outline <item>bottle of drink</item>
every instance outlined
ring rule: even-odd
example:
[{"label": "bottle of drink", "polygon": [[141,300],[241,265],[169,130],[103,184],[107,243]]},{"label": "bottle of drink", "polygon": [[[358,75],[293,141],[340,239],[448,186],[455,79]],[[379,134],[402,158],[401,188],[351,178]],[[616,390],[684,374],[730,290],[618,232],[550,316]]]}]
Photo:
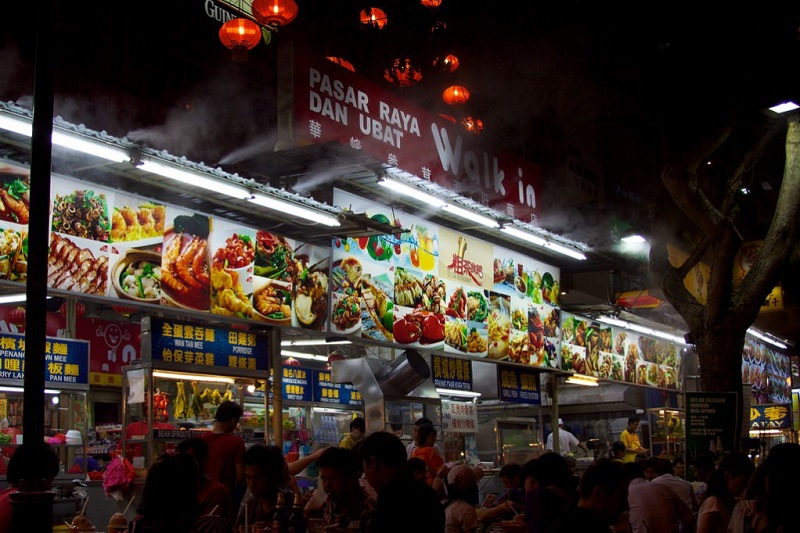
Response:
[{"label": "bottle of drink", "polygon": [[279,489],[277,502],[272,524],[272,533],[285,533],[287,530],[288,515],[286,505],[286,499],[283,491]]},{"label": "bottle of drink", "polygon": [[303,505],[301,496],[299,492],[294,493],[294,500],[290,516],[288,522],[288,533],[306,533],[306,526],[303,511]]}]

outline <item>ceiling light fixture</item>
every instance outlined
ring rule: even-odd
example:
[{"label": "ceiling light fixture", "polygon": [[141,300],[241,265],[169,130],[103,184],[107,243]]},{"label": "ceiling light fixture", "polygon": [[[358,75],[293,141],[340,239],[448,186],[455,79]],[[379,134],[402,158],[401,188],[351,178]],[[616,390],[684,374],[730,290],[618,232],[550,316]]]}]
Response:
[{"label": "ceiling light fixture", "polygon": [[450,389],[440,388],[436,388],[437,393],[441,395],[448,396],[452,396],[470,398],[477,398],[481,396],[480,392],[469,391]]},{"label": "ceiling light fixture", "polygon": [[179,372],[159,371],[153,371],[153,377],[171,379],[178,379],[192,381],[224,383],[232,384],[236,381],[234,378],[210,375],[183,373]]},{"label": "ceiling light fixture", "polygon": [[769,110],[779,114],[785,113],[800,108],[795,102],[791,101],[787,101],[776,105],[769,108]]},{"label": "ceiling light fixture", "polygon": [[772,345],[782,349],[786,349],[789,347],[787,345],[772,337],[764,334],[757,330],[753,328],[749,328],[746,333]]},{"label": "ceiling light fixture", "polygon": [[11,132],[30,137],[32,134],[32,126],[31,122],[7,115],[0,115],[0,128]]},{"label": "ceiling light fixture", "polygon": [[250,191],[244,187],[224,182],[221,180],[204,176],[198,173],[185,170],[172,166],[149,160],[145,160],[137,167],[142,170],[186,184],[222,194],[237,199],[243,200],[249,198],[251,195]]},{"label": "ceiling light fixture", "polygon": [[339,220],[333,214],[327,214],[312,208],[302,206],[296,203],[261,194],[254,194],[247,199],[253,203],[269,209],[285,213],[294,216],[331,227],[336,227],[340,226]]},{"label": "ceiling light fixture", "polygon": [[598,380],[592,377],[579,375],[571,375],[566,379],[566,383],[579,385],[584,386],[591,386],[595,387],[599,386]]},{"label": "ceiling light fixture", "polygon": [[465,208],[449,203],[443,207],[444,211],[459,217],[479,224],[491,228],[499,228],[500,224],[493,218],[480,214],[474,210]]},{"label": "ceiling light fixture", "polygon": [[281,350],[281,356],[286,358],[293,357],[298,359],[302,359],[319,361],[323,361],[327,362],[328,357],[324,355],[312,354],[287,350]]},{"label": "ceiling light fixture", "polygon": [[448,204],[445,200],[434,195],[427,193],[416,187],[411,186],[393,179],[384,178],[378,181],[378,184],[400,194],[420,201],[428,205],[438,208],[443,208]]},{"label": "ceiling light fixture", "polygon": [[599,322],[613,326],[623,328],[643,334],[656,337],[682,345],[687,345],[687,343],[684,336],[676,335],[666,331],[629,322],[612,317],[604,316],[600,316],[595,318]]},{"label": "ceiling light fixture", "polygon": [[301,340],[285,340],[281,341],[281,346],[306,346],[329,345],[345,345],[352,344],[352,341],[343,339],[305,339]]},{"label": "ceiling light fixture", "polygon": [[642,235],[636,234],[632,234],[621,238],[621,241],[628,244],[642,244],[646,242],[646,239]]},{"label": "ceiling light fixture", "polygon": [[14,303],[25,302],[26,300],[26,293],[17,293],[13,294],[9,294],[0,296],[0,304]]}]

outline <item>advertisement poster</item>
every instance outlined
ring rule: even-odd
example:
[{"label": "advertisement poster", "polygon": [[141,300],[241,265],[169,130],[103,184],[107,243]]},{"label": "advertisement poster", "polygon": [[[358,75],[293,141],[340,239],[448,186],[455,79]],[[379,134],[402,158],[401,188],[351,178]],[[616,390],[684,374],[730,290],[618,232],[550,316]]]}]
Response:
[{"label": "advertisement poster", "polygon": [[790,380],[791,362],[790,357],[775,350],[765,343],[756,340],[750,337],[746,337],[743,350],[742,367],[742,382],[751,384],[754,397],[756,404],[771,403],[789,403],[791,399],[791,384]]},{"label": "advertisement poster", "polygon": [[622,328],[612,327],[584,317],[564,313],[561,324],[562,332],[561,357],[563,370],[600,378],[622,381],[633,384],[677,390],[681,388],[681,372],[682,350],[672,342],[639,334]]},{"label": "advertisement poster", "polygon": [[686,392],[686,441],[687,451],[691,457],[707,452],[718,453],[735,450],[738,417],[737,412],[737,393]]}]

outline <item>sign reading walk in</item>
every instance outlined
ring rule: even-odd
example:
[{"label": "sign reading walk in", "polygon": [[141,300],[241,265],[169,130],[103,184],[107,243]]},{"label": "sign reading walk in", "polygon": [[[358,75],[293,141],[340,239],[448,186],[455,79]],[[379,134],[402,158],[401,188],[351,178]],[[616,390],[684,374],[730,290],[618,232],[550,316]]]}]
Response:
[{"label": "sign reading walk in", "polygon": [[725,392],[703,392],[701,393],[686,393],[686,441],[687,451],[691,457],[706,452],[718,453],[724,451],[731,451],[735,449],[737,422],[739,418],[737,412],[737,394]]}]

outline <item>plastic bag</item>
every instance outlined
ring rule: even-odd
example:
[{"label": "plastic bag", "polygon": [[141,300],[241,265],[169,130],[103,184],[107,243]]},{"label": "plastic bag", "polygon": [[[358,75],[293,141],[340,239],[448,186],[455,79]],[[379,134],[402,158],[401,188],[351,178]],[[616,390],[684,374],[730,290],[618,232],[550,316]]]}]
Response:
[{"label": "plastic bag", "polygon": [[132,465],[126,458],[121,455],[117,455],[107,467],[103,480],[103,486],[107,495],[111,495],[117,499],[121,499],[122,493],[131,488],[132,483],[136,476],[135,470]]}]

